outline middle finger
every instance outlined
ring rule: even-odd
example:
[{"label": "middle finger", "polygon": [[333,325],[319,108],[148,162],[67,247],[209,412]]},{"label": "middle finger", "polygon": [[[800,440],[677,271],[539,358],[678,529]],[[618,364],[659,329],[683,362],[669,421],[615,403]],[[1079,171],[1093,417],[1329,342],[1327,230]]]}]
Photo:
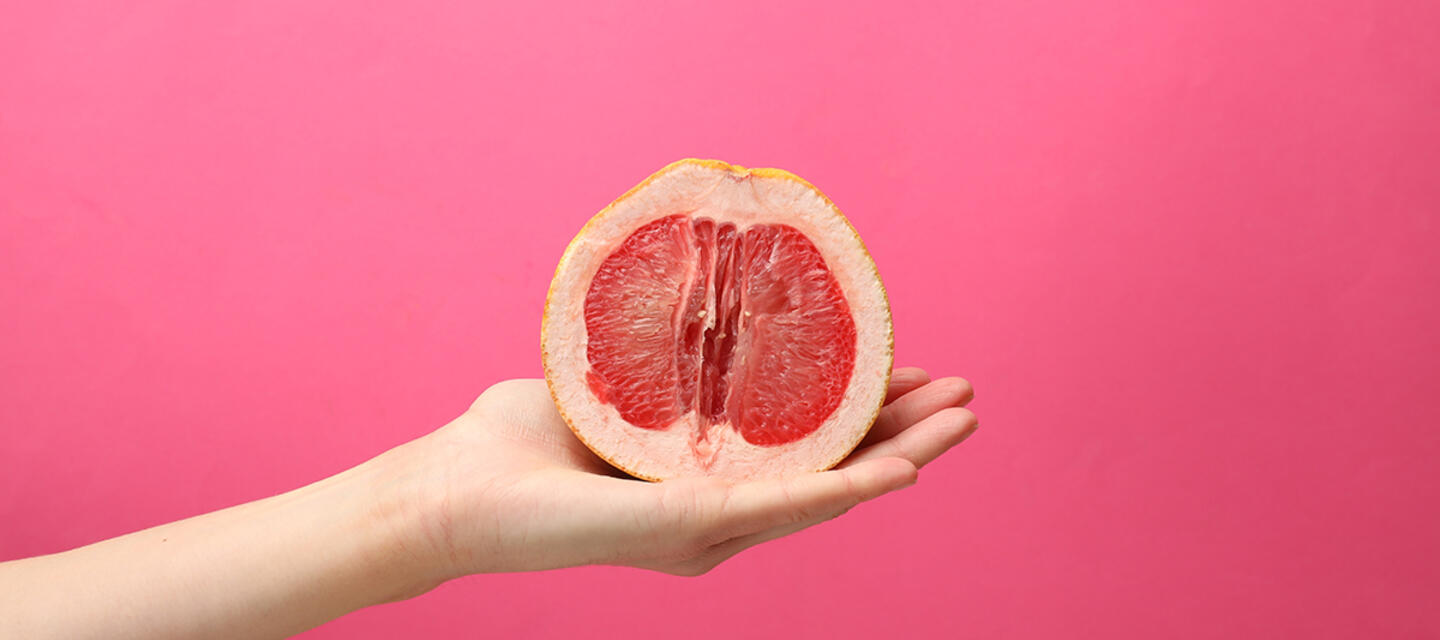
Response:
[{"label": "middle finger", "polygon": [[963,378],[949,377],[932,381],[904,395],[881,409],[872,428],[860,445],[862,447],[891,438],[929,416],[945,408],[965,406],[974,396],[972,385]]}]

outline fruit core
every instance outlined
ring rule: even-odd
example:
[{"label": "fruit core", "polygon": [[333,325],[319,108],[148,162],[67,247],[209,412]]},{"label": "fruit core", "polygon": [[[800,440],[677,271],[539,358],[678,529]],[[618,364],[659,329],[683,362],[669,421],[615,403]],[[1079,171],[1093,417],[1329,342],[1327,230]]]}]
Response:
[{"label": "fruit core", "polygon": [[588,387],[599,401],[612,405],[627,423],[641,429],[668,430],[693,413],[693,445],[700,454],[715,428],[733,428],[751,445],[781,445],[801,439],[817,430],[841,403],[854,369],[857,333],[851,310],[836,279],[817,248],[801,231],[784,224],[753,224],[740,229],[733,223],[679,213],[650,222],[630,234],[602,261],[587,290],[584,312],[587,335]]}]

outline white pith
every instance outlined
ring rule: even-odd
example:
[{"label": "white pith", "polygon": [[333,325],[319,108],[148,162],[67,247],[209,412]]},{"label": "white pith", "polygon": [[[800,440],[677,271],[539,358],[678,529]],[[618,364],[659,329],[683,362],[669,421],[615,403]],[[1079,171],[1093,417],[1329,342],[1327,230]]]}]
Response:
[{"label": "white pith", "polygon": [[[699,163],[680,162],[667,169],[593,219],[564,252],[548,297],[542,344],[548,381],[558,406],[577,436],[599,455],[632,475],[655,480],[704,475],[735,479],[775,477],[828,468],[853,449],[867,431],[885,392],[891,361],[891,326],[887,299],[871,259],[848,222],[815,189],[798,180]],[[587,288],[601,262],[636,229],[661,217],[680,213],[736,224],[740,231],[756,223],[784,223],[806,234],[821,253],[850,305],[857,331],[855,369],[844,397],[832,415],[812,434],[795,442],[773,446],[753,446],[727,425],[709,431],[707,464],[694,453],[695,415],[690,412],[664,430],[646,430],[628,424],[613,407],[594,398],[584,375],[589,370],[584,305]]]}]

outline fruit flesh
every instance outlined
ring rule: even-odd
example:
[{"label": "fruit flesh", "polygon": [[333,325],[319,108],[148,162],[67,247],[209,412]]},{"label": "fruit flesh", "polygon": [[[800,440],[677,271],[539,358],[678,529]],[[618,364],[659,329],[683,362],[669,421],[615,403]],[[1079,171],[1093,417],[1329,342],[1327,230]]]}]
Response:
[{"label": "fruit flesh", "polygon": [[587,333],[587,385],[598,401],[612,405],[626,422],[639,429],[664,430],[682,422],[694,425],[694,447],[702,450],[712,428],[734,428],[750,445],[780,445],[800,440],[820,427],[842,401],[855,366],[856,329],[847,301],[817,247],[802,233],[786,224],[753,224],[742,229],[730,222],[679,214],[653,220],[632,233],[601,263],[585,296],[584,315]]}]

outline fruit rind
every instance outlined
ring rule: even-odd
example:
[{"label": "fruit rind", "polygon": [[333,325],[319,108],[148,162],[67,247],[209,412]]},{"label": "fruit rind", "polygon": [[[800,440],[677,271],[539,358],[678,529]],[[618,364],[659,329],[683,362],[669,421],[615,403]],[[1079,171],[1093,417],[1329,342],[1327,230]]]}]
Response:
[{"label": "fruit rind", "polygon": [[557,388],[554,358],[548,343],[557,289],[562,285],[562,278],[579,252],[587,250],[584,242],[595,229],[606,222],[609,214],[619,206],[663,177],[683,167],[696,167],[723,172],[738,178],[750,177],[765,180],[781,180],[796,183],[815,196],[843,223],[862,254],[870,282],[879,289],[878,301],[885,328],[883,340],[883,370],[884,384],[878,398],[868,410],[863,429],[855,429],[853,439],[843,447],[837,447],[837,455],[814,468],[794,471],[821,471],[832,468],[844,460],[864,438],[882,407],[893,361],[893,323],[884,286],[874,262],[853,224],[825,194],[803,178],[783,169],[765,168],[750,169],[721,161],[689,158],[670,163],[618,197],[589,220],[568,244],[558,264],[547,295],[542,322],[542,360],[549,390],[559,412],[575,436],[601,459],[635,477],[660,482],[663,478],[625,464],[591,442],[568,410]]}]

